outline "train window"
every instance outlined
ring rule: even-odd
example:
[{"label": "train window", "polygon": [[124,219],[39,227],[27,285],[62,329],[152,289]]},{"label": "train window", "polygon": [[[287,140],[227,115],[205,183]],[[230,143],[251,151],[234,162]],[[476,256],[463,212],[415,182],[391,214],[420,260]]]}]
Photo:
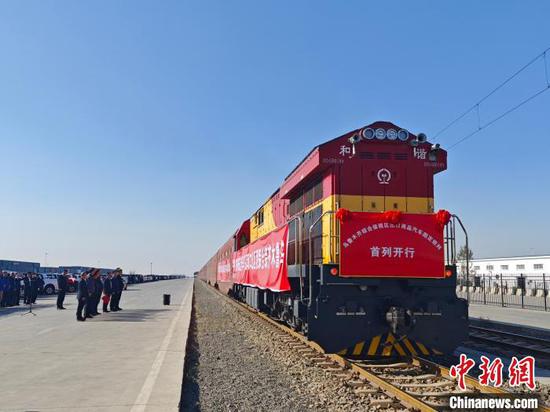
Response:
[{"label": "train window", "polygon": [[304,194],[304,207],[307,207],[314,203],[313,197],[314,199],[313,192],[314,192],[313,187],[310,187]]},{"label": "train window", "polygon": [[291,200],[289,206],[289,216],[293,216],[303,210],[303,199],[302,195],[298,196],[298,197]]},{"label": "train window", "polygon": [[323,197],[323,184],[322,180],[320,180],[314,185],[313,190],[313,202],[320,201]]},{"label": "train window", "polygon": [[376,203],[375,202],[371,202],[371,208],[375,209],[376,207]]},{"label": "train window", "polygon": [[542,270],[544,266],[542,265],[544,264],[534,264],[534,269],[537,270]]},{"label": "train window", "polygon": [[480,266],[474,266],[474,270],[480,270]]},{"label": "train window", "polygon": [[311,185],[307,186],[305,190],[299,193],[295,198],[291,199],[289,206],[289,215],[293,216],[314,203],[323,199],[323,189],[322,180],[318,180]]},{"label": "train window", "polygon": [[523,270],[525,269],[525,265],[521,264],[517,265],[516,264],[516,269],[519,270]]},{"label": "train window", "polygon": [[489,270],[493,270],[494,268],[494,266],[492,265],[487,265],[486,269]]},{"label": "train window", "polygon": [[256,225],[259,226],[263,224],[264,222],[264,211],[262,207],[256,214]]},{"label": "train window", "polygon": [[242,234],[239,241],[239,248],[241,248],[245,246],[249,243],[245,234]]},{"label": "train window", "polygon": [[502,265],[500,266],[501,270],[508,270],[509,266],[507,265]]},{"label": "train window", "polygon": [[394,209],[398,209],[398,203],[394,203],[393,206]]}]

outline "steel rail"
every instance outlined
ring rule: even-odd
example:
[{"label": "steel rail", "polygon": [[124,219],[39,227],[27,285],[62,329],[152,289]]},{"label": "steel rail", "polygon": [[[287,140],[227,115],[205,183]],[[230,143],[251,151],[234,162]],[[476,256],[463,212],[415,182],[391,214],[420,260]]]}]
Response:
[{"label": "steel rail", "polygon": [[[521,349],[526,352],[531,352],[540,354],[550,358],[550,340],[546,339],[513,333],[514,332],[503,331],[475,326],[470,325],[469,329],[475,332],[480,332],[490,336],[477,336],[470,333],[469,337],[470,339],[485,342],[489,342],[501,346]],[[501,338],[517,339],[517,342],[502,341]],[[525,345],[534,345],[542,346],[542,348],[535,348]]]}]

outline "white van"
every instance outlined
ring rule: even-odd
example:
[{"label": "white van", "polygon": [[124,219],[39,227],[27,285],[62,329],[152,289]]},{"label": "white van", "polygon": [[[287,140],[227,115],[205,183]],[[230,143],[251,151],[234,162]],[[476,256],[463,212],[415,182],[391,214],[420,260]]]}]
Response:
[{"label": "white van", "polygon": [[51,295],[55,294],[58,289],[58,287],[57,274],[40,274],[39,276],[41,277],[44,282],[44,287],[43,285],[42,293],[46,294],[47,295]]}]

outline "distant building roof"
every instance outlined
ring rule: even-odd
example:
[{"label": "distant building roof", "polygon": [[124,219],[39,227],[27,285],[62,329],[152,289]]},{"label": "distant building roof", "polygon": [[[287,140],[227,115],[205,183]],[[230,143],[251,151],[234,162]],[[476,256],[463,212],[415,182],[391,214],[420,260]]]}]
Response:
[{"label": "distant building roof", "polygon": [[550,259],[550,255],[526,255],[524,256],[518,256],[498,257],[480,258],[476,258],[470,259],[473,261],[484,261],[505,260],[525,260],[546,259]]}]

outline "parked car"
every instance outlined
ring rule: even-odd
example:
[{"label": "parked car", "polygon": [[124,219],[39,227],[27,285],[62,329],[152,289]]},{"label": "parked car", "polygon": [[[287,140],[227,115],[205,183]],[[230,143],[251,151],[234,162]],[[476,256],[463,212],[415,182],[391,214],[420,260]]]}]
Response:
[{"label": "parked car", "polygon": [[57,274],[39,274],[38,276],[43,280],[44,284],[39,293],[43,293],[47,295],[51,295],[55,294],[58,289]]},{"label": "parked car", "polygon": [[68,292],[76,292],[78,287],[78,281],[76,277],[70,276],[68,278]]}]

